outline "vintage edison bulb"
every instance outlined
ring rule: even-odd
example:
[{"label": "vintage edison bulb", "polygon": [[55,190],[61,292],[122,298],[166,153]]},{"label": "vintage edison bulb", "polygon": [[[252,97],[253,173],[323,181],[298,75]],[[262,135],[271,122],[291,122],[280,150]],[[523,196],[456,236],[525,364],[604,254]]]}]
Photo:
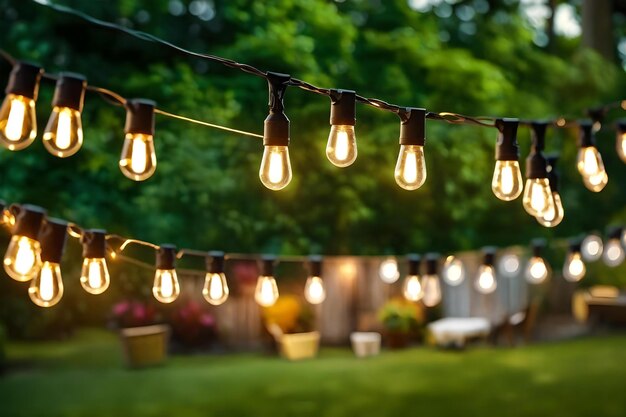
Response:
[{"label": "vintage edison bulb", "polygon": [[424,275],[421,282],[422,286],[423,294],[422,301],[425,306],[429,307],[433,307],[437,305],[441,302],[442,296],[440,283],[438,275]]},{"label": "vintage edison bulb", "polygon": [[521,194],[523,187],[523,183],[520,169],[518,161],[496,161],[492,182],[492,190],[496,197],[504,201],[510,201],[516,199]]},{"label": "vintage edison bulb", "polygon": [[102,293],[107,290],[110,284],[110,277],[105,258],[85,258],[83,262],[81,273],[80,282],[84,290],[91,294],[97,295]]},{"label": "vintage edison bulb", "polygon": [[397,262],[395,258],[389,258],[380,263],[379,270],[379,276],[384,283],[391,284],[398,280],[400,275]]},{"label": "vintage edison bulb", "polygon": [[526,278],[529,283],[536,284],[542,283],[549,276],[549,271],[547,266],[543,258],[534,256],[530,259],[527,266],[525,273]]},{"label": "vintage edison bulb", "polygon": [[4,258],[4,268],[7,274],[12,278],[18,281],[23,282],[33,279],[39,272],[41,265],[41,260],[40,256],[41,250],[40,243],[37,241],[24,236],[14,235],[11,239]]},{"label": "vintage edison bulb", "polygon": [[202,293],[207,302],[212,305],[221,305],[226,301],[229,295],[229,289],[227,283],[226,278],[224,273],[214,273],[208,272],[206,275]]},{"label": "vintage edison bulb", "polygon": [[265,307],[269,307],[275,304],[279,297],[279,294],[275,278],[272,276],[259,276],[256,286],[255,291],[255,300],[260,306]]},{"label": "vintage edison bulb", "polygon": [[352,164],[357,159],[357,146],[354,126],[346,125],[332,125],[328,139],[326,150],[326,154],[330,162],[337,167],[346,167]]},{"label": "vintage edison bulb", "polygon": [[410,275],[405,278],[403,288],[403,294],[405,298],[409,301],[415,302],[420,300],[424,295],[420,281],[419,276],[415,275]]},{"label": "vintage edison bulb", "polygon": [[319,304],[323,302],[326,297],[326,293],[324,283],[320,277],[316,276],[308,277],[305,286],[305,298],[309,303],[314,304]]},{"label": "vintage edison bulb", "polygon": [[483,294],[488,294],[494,292],[497,287],[497,283],[494,268],[489,265],[481,265],[479,268],[476,280],[475,285],[476,290]]},{"label": "vintage edison bulb", "polygon": [[577,157],[577,167],[580,174],[586,178],[596,176],[605,171],[601,155],[595,146],[590,146],[588,147],[583,147],[579,149]]},{"label": "vintage edison bulb", "polygon": [[448,256],[445,261],[442,274],[444,281],[448,284],[452,286],[456,286],[460,284],[464,281],[465,277],[465,269],[463,264],[461,260],[456,258],[453,256]]},{"label": "vintage edison bulb", "polygon": [[423,146],[415,145],[401,145],[397,162],[394,173],[397,184],[404,189],[409,190],[413,190],[417,189],[423,185],[426,179],[427,175]]},{"label": "vintage edison bulb", "polygon": [[621,243],[620,239],[613,238],[609,240],[605,246],[603,254],[603,259],[606,265],[613,267],[619,266],[624,260],[625,256],[624,250]]},{"label": "vintage edison bulb", "polygon": [[175,269],[167,270],[157,269],[155,275],[152,291],[154,296],[159,302],[166,303],[171,303],[177,298],[180,293],[180,288]]},{"label": "vintage edison bulb", "polygon": [[39,274],[36,278],[32,280],[28,290],[29,296],[34,303],[41,307],[51,307],[58,303],[62,296],[64,291],[60,267],[59,263],[54,263],[46,261],[42,266]]},{"label": "vintage edison bulb", "polygon": [[35,101],[24,96],[12,94],[8,94],[5,98],[0,109],[0,144],[6,148],[13,151],[23,149],[30,145],[36,137],[36,122]]},{"label": "vintage edison bulb", "polygon": [[554,211],[554,205],[555,203],[552,197],[552,192],[547,178],[540,178],[536,179],[528,179],[526,182],[523,198],[523,208],[532,216],[540,216],[549,211]]},{"label": "vintage edison bulb", "polygon": [[618,132],[617,134],[616,147],[617,152],[621,160],[626,163],[626,132]]},{"label": "vintage edison bulb", "polygon": [[586,261],[595,261],[601,258],[604,249],[602,239],[598,236],[594,234],[590,234],[584,238],[581,244],[581,250],[582,258]]},{"label": "vintage edison bulb", "polygon": [[142,181],[147,179],[155,172],[157,163],[155,150],[153,136],[139,133],[126,133],[123,148],[119,163],[120,169],[125,176],[135,181]]},{"label": "vintage edison bulb", "polygon": [[43,143],[47,150],[52,154],[59,157],[68,157],[76,153],[82,145],[83,141],[83,134],[81,116],[79,111],[65,107],[54,106],[51,115],[43,135]]},{"label": "vintage edison bulb", "polygon": [[260,180],[266,187],[272,190],[280,190],[287,186],[291,180],[292,174],[288,148],[288,146],[265,146],[259,173]]},{"label": "vintage edison bulb", "polygon": [[537,222],[545,227],[554,227],[561,223],[564,217],[564,210],[559,192],[552,192],[552,197],[553,203],[548,208],[542,215],[536,217]]},{"label": "vintage edison bulb", "polygon": [[518,274],[520,267],[520,259],[518,255],[513,253],[510,253],[505,255],[500,259],[499,266],[500,271],[503,276],[510,278],[514,277]]},{"label": "vintage edison bulb", "polygon": [[565,279],[572,282],[576,282],[581,280],[584,276],[586,272],[586,267],[581,257],[581,253],[576,252],[568,254],[563,268],[563,275]]},{"label": "vintage edison bulb", "polygon": [[608,182],[608,175],[604,170],[588,177],[583,177],[583,182],[586,188],[593,192],[598,192],[602,191]]}]

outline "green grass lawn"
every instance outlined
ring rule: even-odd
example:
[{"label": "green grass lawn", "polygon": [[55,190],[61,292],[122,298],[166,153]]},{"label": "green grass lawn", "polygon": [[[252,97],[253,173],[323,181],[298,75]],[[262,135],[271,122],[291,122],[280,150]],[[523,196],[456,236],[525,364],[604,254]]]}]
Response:
[{"label": "green grass lawn", "polygon": [[259,354],[237,354],[218,356],[180,356],[171,358],[163,367],[134,371],[124,369],[116,337],[100,331],[83,331],[71,342],[27,344],[10,344],[8,354],[11,370],[0,378],[0,416],[162,416],[175,417],[198,416],[300,416],[378,416],[619,416],[626,416],[626,336],[615,336],[530,346],[516,349],[477,347],[460,352],[422,348],[384,352],[381,356],[364,360],[354,358],[348,349],[323,349],[319,359],[295,363]]}]

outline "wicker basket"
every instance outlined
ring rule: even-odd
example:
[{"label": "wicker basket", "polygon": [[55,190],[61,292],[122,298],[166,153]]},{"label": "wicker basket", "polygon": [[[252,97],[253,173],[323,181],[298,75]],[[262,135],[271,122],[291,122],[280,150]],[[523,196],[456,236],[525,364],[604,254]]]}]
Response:
[{"label": "wicker basket", "polygon": [[147,326],[121,329],[120,334],[125,360],[128,367],[133,368],[138,368],[157,365],[163,363],[166,357],[170,330],[168,326],[164,325]]}]

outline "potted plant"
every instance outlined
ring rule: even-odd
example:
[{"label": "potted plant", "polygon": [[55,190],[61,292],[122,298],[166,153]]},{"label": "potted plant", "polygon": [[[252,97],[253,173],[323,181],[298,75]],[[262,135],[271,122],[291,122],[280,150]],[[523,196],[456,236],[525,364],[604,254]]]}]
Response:
[{"label": "potted plant", "polygon": [[216,338],[216,331],[217,329],[215,317],[200,303],[194,300],[190,300],[179,308],[174,311],[169,321],[172,331],[172,335],[173,341],[177,342],[186,348],[192,348],[205,347],[211,344]]},{"label": "potted plant", "polygon": [[314,317],[313,312],[308,306],[303,304],[296,296],[287,295],[279,298],[274,305],[263,309],[263,317],[264,323],[269,332],[274,338],[282,356],[290,360],[295,360],[316,357],[319,349],[320,337],[319,331],[313,331]]},{"label": "potted plant", "polygon": [[386,303],[378,312],[378,320],[383,324],[385,338],[389,347],[395,349],[406,347],[410,341],[411,335],[416,335],[419,329],[419,325],[423,322],[423,315],[421,310],[418,305],[408,301],[403,298],[393,298]]},{"label": "potted plant", "polygon": [[162,363],[166,357],[169,334],[169,329],[167,325],[161,324],[156,309],[152,306],[139,301],[124,301],[114,305],[112,312],[112,320],[114,325],[119,331],[126,363],[130,367],[144,367]]}]

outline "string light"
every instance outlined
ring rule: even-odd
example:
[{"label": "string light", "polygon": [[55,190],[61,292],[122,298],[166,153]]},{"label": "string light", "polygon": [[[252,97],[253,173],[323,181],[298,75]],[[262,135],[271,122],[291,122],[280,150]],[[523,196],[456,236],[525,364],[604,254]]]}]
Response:
[{"label": "string light", "polygon": [[383,282],[389,284],[393,284],[399,279],[400,275],[398,267],[397,260],[393,257],[389,257],[382,261],[379,267],[379,276]]},{"label": "string light", "polygon": [[499,131],[496,144],[496,150],[495,154],[496,162],[492,182],[492,190],[496,197],[504,201],[510,201],[516,199],[521,194],[523,187],[522,177],[519,165],[519,149],[516,136],[519,123],[517,119],[498,119],[496,123]]},{"label": "string light", "polygon": [[226,301],[229,295],[229,289],[224,271],[224,266],[225,256],[223,252],[214,251],[209,253],[206,261],[207,267],[207,271],[202,292],[203,296],[208,303],[212,305],[221,305]]},{"label": "string light", "polygon": [[499,265],[500,274],[506,277],[512,278],[518,275],[521,263],[518,255],[514,253],[508,253],[500,257]]},{"label": "string light", "polygon": [[50,307],[55,305],[59,302],[63,295],[64,289],[60,265],[64,250],[67,238],[67,222],[57,219],[47,218],[43,226],[40,234],[41,244],[41,257],[42,265],[38,275],[31,282],[28,291],[29,296],[34,303],[41,307]]},{"label": "string light", "polygon": [[156,271],[152,291],[155,298],[162,303],[170,303],[176,300],[180,293],[180,288],[175,267],[176,251],[176,247],[171,244],[161,244],[156,254]]},{"label": "string light", "polygon": [[604,245],[603,260],[606,265],[610,267],[617,267],[624,261],[625,255],[621,240],[622,234],[622,227],[614,227],[609,230],[607,236],[608,240],[606,244]]},{"label": "string light", "polygon": [[571,282],[576,282],[581,280],[585,275],[586,271],[586,267],[582,259],[581,252],[581,242],[578,240],[572,240],[570,243],[569,249],[563,269],[563,275],[565,279]]},{"label": "string light", "polygon": [[528,262],[526,267],[525,276],[527,281],[532,284],[539,284],[545,281],[549,275],[549,267],[542,255],[543,248],[547,245],[544,239],[536,239],[531,242],[532,256]]},{"label": "string light", "polygon": [[622,161],[622,162],[626,163],[626,120],[621,120],[617,122],[616,141],[616,150],[618,155]]},{"label": "string light", "polygon": [[411,254],[407,256],[408,272],[404,280],[403,289],[403,296],[409,301],[416,302],[422,299],[424,295],[424,292],[420,281],[419,272],[421,258],[417,255]]},{"label": "string light", "polygon": [[426,110],[419,108],[408,108],[400,111],[398,114],[401,120],[400,137],[399,141],[400,145],[400,149],[394,175],[397,183],[401,188],[408,190],[413,190],[417,189],[423,185],[427,176],[426,165],[424,156],[425,130]]},{"label": "string light", "polygon": [[422,278],[423,298],[423,304],[427,307],[434,307],[440,303],[442,299],[442,295],[440,282],[438,274],[439,255],[435,253],[426,254],[425,265],[425,273]]},{"label": "string light", "polygon": [[483,294],[489,294],[494,292],[497,287],[497,283],[494,265],[495,257],[495,248],[487,247],[483,249],[483,260],[481,265],[479,266],[474,285],[477,291]]},{"label": "string light", "polygon": [[326,299],[326,292],[323,279],[321,278],[322,274],[322,258],[319,256],[311,256],[308,261],[309,271],[309,275],[306,281],[304,294],[307,301],[311,304],[321,304]]},{"label": "string light", "polygon": [[526,158],[526,181],[523,198],[523,206],[527,213],[535,217],[541,217],[546,213],[555,213],[555,202],[553,198],[547,171],[547,162],[543,154],[545,139],[545,134],[547,127],[547,123],[543,122],[533,122],[531,126],[532,140],[532,146],[530,155]]},{"label": "string light", "polygon": [[260,262],[261,268],[261,272],[258,278],[255,290],[255,300],[261,307],[269,307],[275,304],[279,297],[279,293],[274,274],[274,267],[276,263],[276,257],[265,255]]},{"label": "string light", "polygon": [[465,277],[465,268],[461,260],[453,256],[448,256],[444,263],[442,275],[445,282],[449,285],[454,286],[458,286],[464,281]]},{"label": "string light", "polygon": [[595,144],[595,138],[593,130],[593,124],[589,121],[581,121],[580,124],[579,143],[578,141],[579,149],[577,159],[577,166],[578,170],[582,176],[584,184],[590,191],[597,192],[602,191],[608,182],[608,177],[603,164],[602,158]]},{"label": "string light", "polygon": [[119,163],[120,170],[126,177],[136,181],[142,181],[147,179],[155,172],[157,163],[153,137],[154,137],[155,126],[154,113],[156,105],[154,101],[143,99],[131,99],[126,102],[125,106],[127,111],[126,115],[125,134],[124,144],[120,158]]},{"label": "string light", "polygon": [[553,204],[550,204],[548,208],[543,213],[543,214],[536,217],[537,222],[545,227],[554,227],[560,224],[564,217],[564,210],[559,190],[560,189],[558,172],[556,169],[556,164],[559,156],[553,155],[546,157],[546,167]]},{"label": "string light", "polygon": [[591,233],[585,237],[582,241],[581,246],[581,253],[583,260],[588,261],[596,261],[602,257],[603,249],[603,242],[601,238],[596,233]]},{"label": "string light", "polygon": [[83,263],[81,271],[80,281],[84,290],[89,293],[95,295],[101,294],[108,289],[110,282],[110,277],[105,257],[106,255],[106,230],[92,229],[84,232],[80,237],[83,248]]},{"label": "string light", "polygon": [[41,227],[45,218],[46,212],[43,208],[31,205],[15,205],[10,208],[15,222],[12,229],[12,237],[6,251],[3,263],[5,271],[10,277],[17,281],[24,282],[31,280],[38,274],[41,267],[41,246],[39,240],[39,236]]},{"label": "string light", "polygon": [[0,144],[6,148],[13,151],[24,149],[36,140],[37,128],[35,105],[43,69],[35,64],[19,61],[13,65],[5,91],[6,96],[0,108]]},{"label": "string light", "polygon": [[349,90],[344,90],[332,89],[329,94],[331,99],[331,109],[330,120],[331,128],[326,149],[326,154],[330,162],[337,167],[346,167],[354,163],[357,157],[357,147],[355,131],[354,127],[356,122],[356,92]]}]

